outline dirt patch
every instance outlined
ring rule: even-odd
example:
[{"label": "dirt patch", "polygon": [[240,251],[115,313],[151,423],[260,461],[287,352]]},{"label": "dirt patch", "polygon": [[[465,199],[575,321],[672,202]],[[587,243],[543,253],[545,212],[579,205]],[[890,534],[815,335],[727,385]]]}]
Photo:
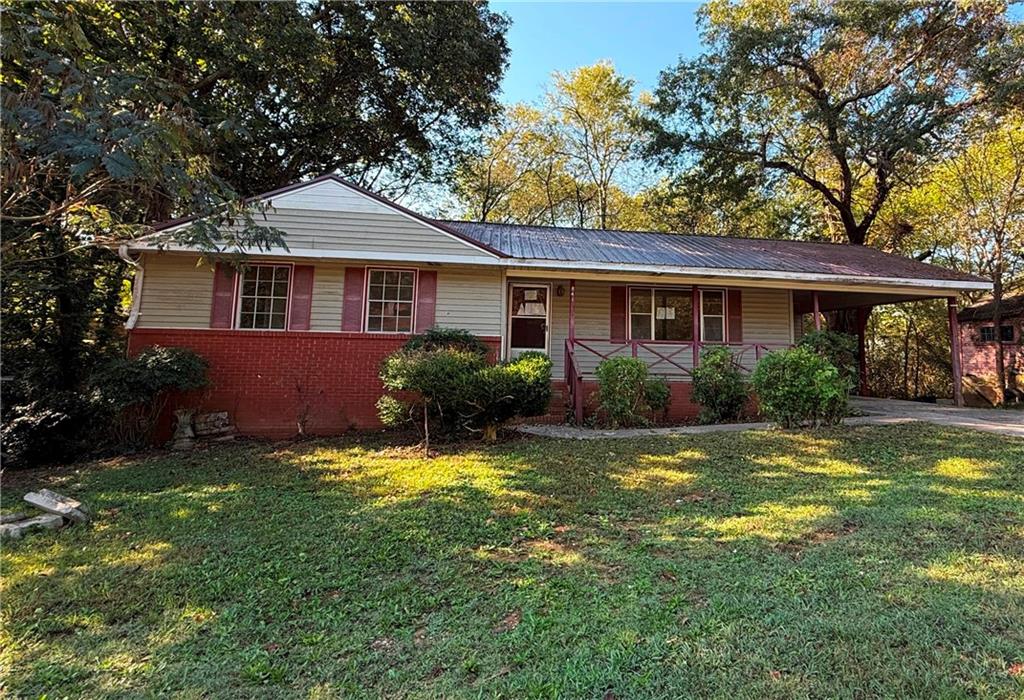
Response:
[{"label": "dirt patch", "polygon": [[819,528],[797,538],[778,544],[776,548],[784,552],[797,556],[805,550],[811,547],[829,543],[858,531],[859,526],[849,520],[844,522]]}]

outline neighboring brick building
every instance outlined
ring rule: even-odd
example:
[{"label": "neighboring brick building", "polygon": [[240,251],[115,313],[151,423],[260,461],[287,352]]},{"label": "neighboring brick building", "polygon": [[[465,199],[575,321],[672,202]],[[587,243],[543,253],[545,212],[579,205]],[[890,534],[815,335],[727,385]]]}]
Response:
[{"label": "neighboring brick building", "polygon": [[960,325],[965,401],[973,405],[990,405],[995,403],[997,384],[996,360],[998,352],[1002,352],[1006,376],[1008,401],[1024,401],[1024,294],[1003,299],[1001,306],[1001,321],[998,330],[994,324],[995,303],[990,301],[963,309],[958,315]]}]

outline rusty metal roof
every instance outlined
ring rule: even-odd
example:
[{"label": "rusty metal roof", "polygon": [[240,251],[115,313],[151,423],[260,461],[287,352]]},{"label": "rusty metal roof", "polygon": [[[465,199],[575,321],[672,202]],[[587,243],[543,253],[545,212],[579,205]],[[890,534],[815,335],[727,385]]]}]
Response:
[{"label": "rusty metal roof", "polygon": [[854,278],[896,278],[969,282],[986,282],[982,278],[910,259],[864,246],[798,241],[609,230],[517,225],[444,220],[439,223],[477,242],[512,258],[541,261],[661,266],[838,275]]}]

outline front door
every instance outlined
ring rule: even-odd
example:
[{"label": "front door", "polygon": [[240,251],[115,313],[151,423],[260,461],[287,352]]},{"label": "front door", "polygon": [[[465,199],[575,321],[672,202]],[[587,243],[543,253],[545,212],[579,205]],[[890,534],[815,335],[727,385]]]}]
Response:
[{"label": "front door", "polygon": [[514,357],[525,350],[535,350],[547,352],[548,348],[549,298],[549,287],[545,285],[527,285],[513,284],[511,287],[509,317],[510,356]]}]

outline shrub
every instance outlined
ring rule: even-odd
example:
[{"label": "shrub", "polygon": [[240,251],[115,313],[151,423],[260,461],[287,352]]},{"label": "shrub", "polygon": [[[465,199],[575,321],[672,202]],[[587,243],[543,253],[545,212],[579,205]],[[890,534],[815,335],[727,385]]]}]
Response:
[{"label": "shrub", "polygon": [[88,402],[78,395],[63,392],[29,404],[12,407],[9,416],[0,432],[5,466],[23,467],[65,462],[69,461],[82,453],[84,437],[89,429],[95,425]]},{"label": "shrub", "polygon": [[757,364],[752,379],[762,413],[770,419],[785,428],[796,427],[804,424],[817,425],[830,425],[839,423],[846,413],[850,382],[827,360],[806,347],[798,347],[790,350],[783,350],[770,353]]},{"label": "shrub", "polygon": [[458,329],[433,327],[421,334],[413,336],[404,344],[403,349],[412,351],[419,350],[430,350],[449,349],[465,351],[484,356],[488,355],[490,348],[479,338],[468,331],[463,329]]},{"label": "shrub", "polygon": [[667,382],[659,378],[649,378],[647,364],[639,359],[627,357],[618,357],[602,361],[595,370],[599,385],[598,400],[609,424],[613,427],[623,426],[644,425],[649,422],[647,417],[651,410],[663,409],[667,407],[670,394]]},{"label": "shrub", "polygon": [[[432,424],[435,431],[447,435],[453,434],[459,427],[467,391],[473,380],[475,374],[485,366],[485,359],[479,354],[461,349],[440,348],[436,349],[400,350],[384,359],[379,377],[389,391],[407,392],[412,395],[410,409],[422,416],[425,436],[428,441]],[[386,401],[384,407],[386,415],[380,415],[382,422],[393,417],[395,406]]]},{"label": "shrub", "polygon": [[407,402],[390,395],[383,396],[377,403],[379,417],[385,425],[394,426],[411,420],[422,421],[424,437],[428,450],[431,433],[449,437],[469,431],[480,432],[487,441],[495,439],[499,426],[514,417],[538,415],[546,411],[550,399],[551,363],[546,354],[534,352],[524,353],[512,361],[498,365],[487,365],[483,354],[456,347],[435,347],[431,349],[402,349],[384,360],[380,376],[388,391],[404,392],[410,397]]},{"label": "shrub", "polygon": [[551,361],[544,353],[530,352],[521,355],[509,362],[484,368],[475,374],[472,391],[466,395],[468,424],[472,429],[479,429],[485,441],[494,441],[500,426],[513,418],[541,415],[546,411],[551,395]]},{"label": "shrub", "polygon": [[798,347],[806,347],[829,361],[839,372],[843,378],[849,380],[851,390],[855,386],[859,370],[858,365],[858,345],[856,337],[843,333],[826,329],[807,333],[801,337],[797,343]]},{"label": "shrub", "polygon": [[207,361],[193,351],[185,348],[171,348],[155,346],[146,349],[133,358],[121,358],[109,363],[98,371],[92,379],[92,394],[94,405],[98,411],[110,416],[110,430],[114,443],[124,447],[140,447],[149,440],[161,412],[171,392],[197,390],[206,386]]},{"label": "shrub", "polygon": [[703,351],[699,365],[693,370],[692,397],[693,401],[701,406],[699,420],[703,423],[716,423],[736,421],[740,417],[748,397],[748,388],[740,370],[736,364],[729,349],[724,347],[714,347]]}]

